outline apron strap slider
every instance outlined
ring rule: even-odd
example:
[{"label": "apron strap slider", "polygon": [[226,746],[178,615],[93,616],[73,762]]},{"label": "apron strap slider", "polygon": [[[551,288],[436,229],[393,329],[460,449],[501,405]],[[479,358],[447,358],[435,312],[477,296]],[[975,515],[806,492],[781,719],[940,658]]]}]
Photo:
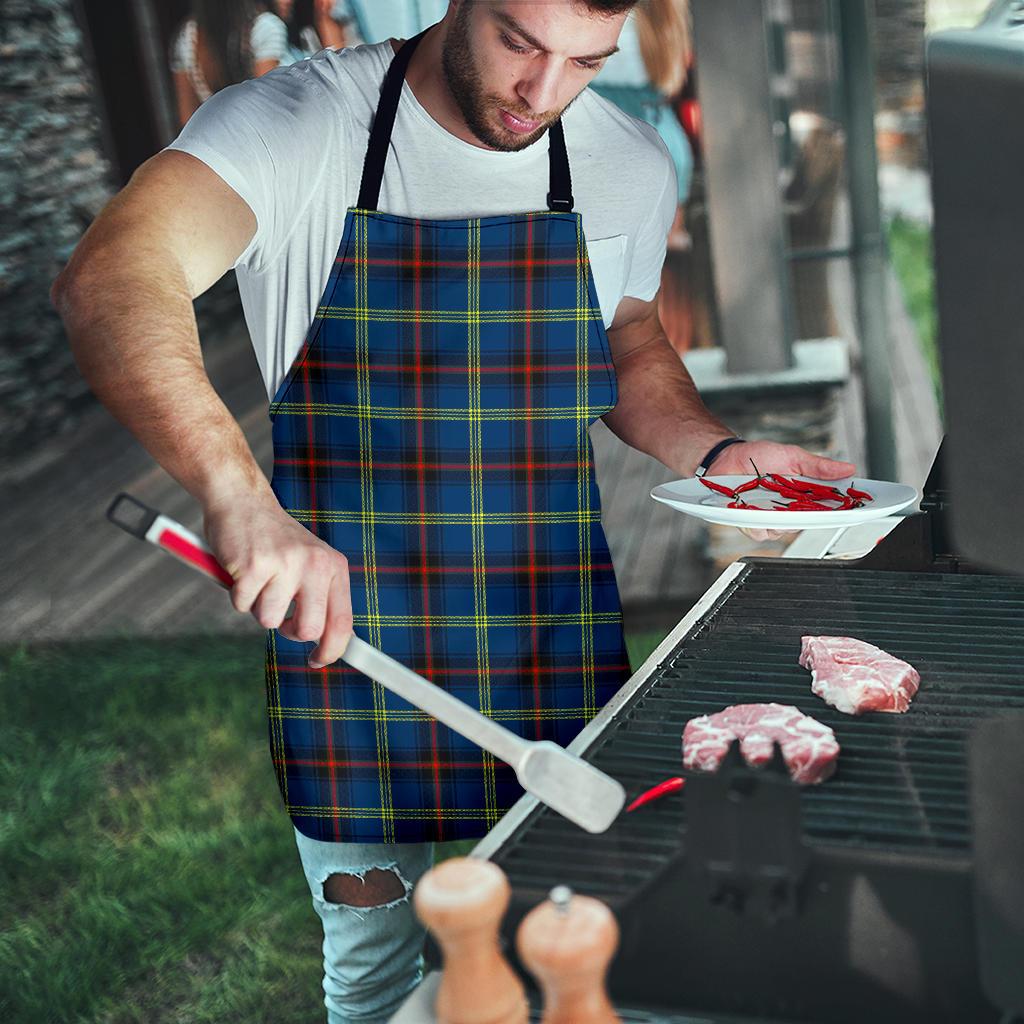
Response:
[{"label": "apron strap slider", "polygon": [[547,192],[547,203],[549,211],[558,212],[572,212],[574,201],[573,197],[570,192],[568,198],[563,198],[555,197],[551,192]]}]

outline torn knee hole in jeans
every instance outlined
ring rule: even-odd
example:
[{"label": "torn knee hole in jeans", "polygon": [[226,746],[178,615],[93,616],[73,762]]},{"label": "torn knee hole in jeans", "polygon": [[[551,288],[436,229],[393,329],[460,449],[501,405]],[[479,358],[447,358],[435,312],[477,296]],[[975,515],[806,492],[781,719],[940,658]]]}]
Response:
[{"label": "torn knee hole in jeans", "polygon": [[323,901],[328,907],[349,910],[361,917],[365,911],[390,908],[408,900],[412,887],[393,864],[382,867],[371,867],[362,871],[347,873],[331,873],[322,883]]}]

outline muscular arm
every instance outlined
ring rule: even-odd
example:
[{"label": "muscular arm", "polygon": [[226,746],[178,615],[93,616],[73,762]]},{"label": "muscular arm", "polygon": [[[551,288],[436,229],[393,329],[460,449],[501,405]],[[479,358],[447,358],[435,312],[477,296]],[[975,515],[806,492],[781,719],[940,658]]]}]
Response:
[{"label": "muscular arm", "polygon": [[607,334],[618,380],[619,403],[604,418],[609,427],[626,443],[656,458],[681,476],[692,476],[700,459],[718,441],[733,435],[732,431],[711,414],[702,401],[690,375],[668,341],[658,315],[658,298],[646,302],[632,297],[622,298]]},{"label": "muscular arm", "polygon": [[[692,476],[704,455],[719,441],[734,434],[706,409],[686,368],[669,343],[659,320],[657,296],[648,303],[628,296],[621,301],[608,335],[618,379],[619,402],[603,419],[623,441],[656,458],[682,477]],[[818,479],[838,479],[856,472],[853,464],[831,460],[795,446],[768,441],[758,441],[732,445],[716,458],[710,470],[716,474],[750,474],[754,462],[762,472],[792,473]],[[780,536],[775,530],[751,529],[742,531],[758,541]]]},{"label": "muscular arm", "polygon": [[[51,297],[63,319],[76,362],[95,394],[170,474],[203,505],[205,535],[219,561],[235,579],[230,598],[237,611],[252,613],[259,623],[297,641],[320,640],[310,663],[330,664],[344,652],[352,626],[347,560],[283,511],[240,428],[213,388],[204,368],[192,302],[231,267],[252,238],[258,224],[248,205],[200,160],[179,151],[164,151],[146,162],[92,224],[52,288]],[[296,612],[285,617],[293,598]]]},{"label": "muscular arm", "polygon": [[109,202],[86,233],[51,289],[51,299],[63,319],[77,365],[97,397],[175,479],[205,505],[235,489],[269,487],[236,423],[210,383],[204,368],[192,302],[231,267],[255,232],[256,220],[248,205],[202,162],[182,152],[166,151],[154,156],[136,171],[128,185]]}]

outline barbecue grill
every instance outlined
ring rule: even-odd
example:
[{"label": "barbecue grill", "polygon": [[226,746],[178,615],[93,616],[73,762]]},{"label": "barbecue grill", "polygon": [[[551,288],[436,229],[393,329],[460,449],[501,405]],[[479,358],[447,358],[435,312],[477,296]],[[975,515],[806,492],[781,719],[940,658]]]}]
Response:
[{"label": "barbecue grill", "polygon": [[[946,535],[940,456],[925,488],[925,513],[906,519],[869,557],[853,563],[748,558],[731,566],[572,748],[624,784],[631,798],[662,778],[680,773],[682,728],[687,720],[738,702],[790,703],[834,729],[842,747],[837,774],[821,786],[801,788],[790,782],[780,758],[766,770],[749,770],[735,751],[716,775],[692,773],[683,792],[624,816],[605,834],[589,837],[557,815],[524,800],[477,849],[503,868],[512,884],[513,903],[503,928],[509,946],[522,915],[560,883],[608,902],[620,922],[623,938],[609,978],[613,999],[722,1020],[735,1018],[804,1021],[1000,1021],[1001,1015],[984,992],[978,929],[992,931],[977,900],[971,825],[988,793],[983,780],[969,773],[971,747],[996,748],[988,733],[1007,715],[1024,712],[1024,579],[971,571],[951,552],[922,546]],[[854,635],[916,665],[923,682],[909,714],[845,717],[811,694],[808,673],[797,664],[801,634]],[[1024,766],[1014,752],[1004,765],[985,766],[1010,778]]]},{"label": "barbecue grill", "polygon": [[[774,701],[794,705],[834,729],[842,747],[837,775],[820,786],[801,788],[790,783],[780,756],[764,770],[749,769],[734,749],[716,774],[691,774],[683,791],[624,816],[604,835],[590,836],[526,798],[476,848],[508,873],[514,898],[503,928],[508,954],[521,917],[559,883],[607,901],[619,920],[623,938],[609,977],[611,994],[626,1021],[1002,1022],[1024,1018],[1024,578],[1024,537],[1019,524],[1020,471],[1024,428],[1024,342],[1019,311],[1005,296],[1024,261],[1024,121],[1006,117],[1024,98],[1024,3],[997,4],[979,30],[936,36],[929,51],[929,131],[935,167],[937,278],[950,432],[928,477],[920,512],[909,516],[867,557],[855,562],[746,559],[731,566],[570,749],[625,784],[630,798],[681,769],[680,737],[686,720],[737,703]],[[797,664],[803,634],[853,635],[917,666],[923,681],[909,713],[845,717],[811,694],[808,673]]]}]

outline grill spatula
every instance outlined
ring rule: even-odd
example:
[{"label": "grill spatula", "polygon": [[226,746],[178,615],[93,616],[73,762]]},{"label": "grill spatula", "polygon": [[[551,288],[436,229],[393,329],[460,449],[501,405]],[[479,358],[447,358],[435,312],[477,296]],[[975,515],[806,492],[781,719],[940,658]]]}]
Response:
[{"label": "grill spatula", "polygon": [[[539,800],[590,833],[602,833],[612,824],[626,801],[623,785],[551,741],[527,741],[353,635],[341,659],[514,768],[520,785]],[[229,589],[234,580],[220,564],[204,541],[179,523],[122,492],[107,509],[107,518],[134,536],[149,541]]]}]

